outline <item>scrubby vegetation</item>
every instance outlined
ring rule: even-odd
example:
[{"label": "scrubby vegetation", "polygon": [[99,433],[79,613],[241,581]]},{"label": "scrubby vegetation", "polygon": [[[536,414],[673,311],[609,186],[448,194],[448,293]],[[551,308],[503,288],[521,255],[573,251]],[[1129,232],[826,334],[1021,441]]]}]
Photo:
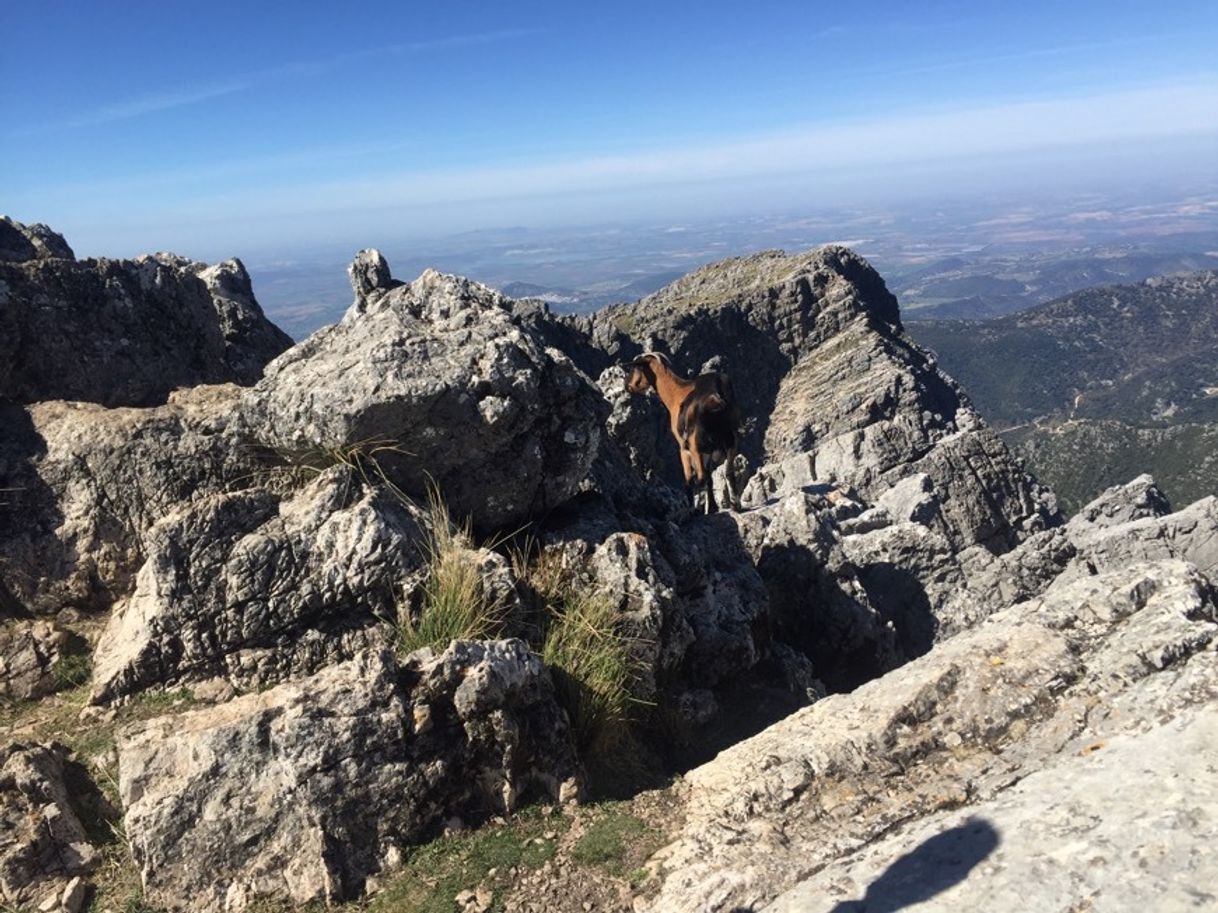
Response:
[{"label": "scrubby vegetation", "polygon": [[487,593],[469,525],[455,526],[443,501],[433,492],[429,506],[431,532],[427,544],[427,567],[421,604],[417,614],[408,607],[403,611],[400,623],[402,651],[408,653],[423,647],[442,648],[455,639],[477,639],[497,636],[506,621],[507,607],[501,597]]},{"label": "scrubby vegetation", "polygon": [[484,582],[482,560],[468,524],[456,525],[440,497],[433,492],[429,505],[430,532],[422,597],[417,608],[404,607],[399,624],[401,649],[404,654],[425,647],[441,650],[454,639],[477,639],[501,636],[507,627],[526,633],[531,646],[551,672],[558,701],[569,717],[578,750],[595,783],[604,758],[618,772],[634,763],[638,750],[631,724],[642,704],[637,697],[639,672],[628,636],[621,629],[614,600],[592,589],[558,552],[544,550],[528,540],[509,550],[514,573],[527,595],[519,612],[528,617],[513,617],[502,596],[489,592]]},{"label": "scrubby vegetation", "polygon": [[543,660],[553,672],[558,699],[570,718],[579,751],[584,758],[596,750],[617,748],[629,740],[629,728],[636,674],[626,641],[616,629],[616,609],[608,598],[599,593],[577,592],[569,595],[553,608],[541,652]]}]

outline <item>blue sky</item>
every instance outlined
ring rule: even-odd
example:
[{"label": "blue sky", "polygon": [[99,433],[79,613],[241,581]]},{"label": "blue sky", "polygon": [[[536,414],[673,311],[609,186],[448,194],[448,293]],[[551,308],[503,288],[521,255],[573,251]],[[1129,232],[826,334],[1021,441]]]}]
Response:
[{"label": "blue sky", "polygon": [[[169,247],[200,257],[328,240],[359,245],[363,234],[419,237],[489,226],[672,216],[849,199],[850,194],[950,190],[956,170],[1072,149],[1070,175],[1123,177],[1158,165],[1204,175],[1218,156],[1218,2],[827,3],[360,3],[54,3],[0,5],[0,210],[24,221],[46,221],[65,233],[80,253],[122,255]],[[988,178],[998,186],[1014,172],[1007,168]]]}]

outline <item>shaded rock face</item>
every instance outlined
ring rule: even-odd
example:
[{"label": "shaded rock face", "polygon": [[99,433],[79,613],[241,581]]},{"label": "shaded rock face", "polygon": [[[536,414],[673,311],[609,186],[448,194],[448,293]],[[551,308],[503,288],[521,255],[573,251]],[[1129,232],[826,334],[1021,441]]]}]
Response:
[{"label": "shaded rock face", "polygon": [[27,407],[0,405],[4,434],[0,436],[0,614],[54,614],[66,606],[95,612],[132,593],[136,573],[147,555],[143,538],[153,524],[194,497],[251,485],[266,474],[254,450],[234,433],[232,415],[239,389],[228,385],[177,391],[164,406],[143,409],[123,408],[109,409],[89,403],[46,402]]},{"label": "shaded rock face", "polygon": [[[1010,607],[902,668],[849,693],[822,700],[687,774],[687,818],[677,841],[663,856],[667,879],[650,909],[661,911],[748,909],[829,910],[836,902],[861,898],[881,864],[939,835],[950,845],[955,828],[970,828],[972,860],[940,890],[973,874],[944,909],[974,909],[976,898],[1005,884],[1019,890],[992,908],[1021,911],[1038,885],[1020,884],[1021,873],[1035,871],[1047,890],[1065,878],[1075,885],[1080,878],[1101,893],[1177,892],[1212,882],[1215,869],[1206,856],[1152,852],[1151,846],[1205,846],[1214,826],[1204,794],[1213,787],[1213,746],[1201,747],[1218,722],[1218,627],[1213,588],[1192,565],[1169,559],[1054,584],[1042,597]],[[1162,795],[1163,765],[1202,782]],[[1081,840],[1112,840],[1102,857],[1082,863],[1075,849]],[[1124,860],[1150,856],[1156,861],[1139,869],[1138,887],[1127,888]],[[904,881],[875,887],[920,900],[919,886]],[[1167,762],[1161,749],[1197,749]],[[1010,841],[992,862],[997,832]],[[1023,821],[1037,821],[1031,834],[1013,830]],[[1114,792],[1102,803],[1092,788]]]},{"label": "shaded rock face", "polygon": [[358,299],[339,324],[322,330],[268,366],[266,377],[244,398],[241,413],[253,437],[285,454],[384,445],[375,456],[382,472],[408,494],[423,496],[434,482],[457,517],[471,516],[482,529],[505,529],[563,503],[577,492],[596,455],[605,406],[588,380],[557,350],[547,350],[513,324],[507,299],[475,282],[428,271],[412,283],[388,290],[368,284],[382,281],[377,270],[352,269]]},{"label": "shaded rock face", "polygon": [[123,822],[150,901],[171,910],[228,911],[244,909],[261,897],[304,903],[349,900],[361,894],[368,876],[390,869],[403,844],[420,840],[450,814],[464,814],[471,820],[509,812],[527,796],[557,797],[561,784],[579,773],[563,716],[554,703],[548,675],[520,641],[456,642],[440,655],[418,653],[401,671],[388,653],[366,652],[304,680],[210,708],[154,720],[119,739],[120,791],[126,811]]},{"label": "shaded rock face", "polygon": [[366,486],[355,470],[342,466],[326,471],[297,494],[282,500],[268,491],[256,490],[203,497],[164,518],[147,533],[147,558],[130,599],[112,618],[95,651],[93,699],[106,702],[153,686],[223,676],[241,688],[261,687],[321,668],[388,639],[388,624],[397,618],[404,587],[424,561],[426,520],[422,512],[381,489]]},{"label": "shaded rock face", "polygon": [[172,389],[206,383],[254,383],[266,362],[290,346],[292,341],[266,319],[255,299],[244,267],[236,259],[211,267],[171,255],[144,256],[133,260],[75,260],[63,240],[39,225],[32,229],[6,220],[0,246],[0,316],[0,399],[28,402],[60,398],[116,406],[161,404]]},{"label": "shaded rock face", "polygon": [[71,879],[86,873],[92,868],[97,854],[72,806],[64,777],[65,760],[61,748],[54,746],[11,744],[0,748],[0,835],[0,895],[6,904],[21,909],[42,909],[41,904],[52,898],[56,901],[45,909],[59,910],[59,901]]}]

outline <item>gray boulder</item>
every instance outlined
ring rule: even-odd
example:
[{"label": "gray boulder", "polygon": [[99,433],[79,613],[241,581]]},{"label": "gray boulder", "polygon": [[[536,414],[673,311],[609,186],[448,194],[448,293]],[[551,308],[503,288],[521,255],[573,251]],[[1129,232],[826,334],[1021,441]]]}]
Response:
[{"label": "gray boulder", "polygon": [[239,687],[262,687],[293,675],[305,674],[388,639],[387,627],[396,619],[406,584],[425,561],[425,514],[381,487],[368,486],[354,469],[342,466],[327,471],[284,501],[264,490],[207,496],[167,516],[146,535],[147,559],[130,600],[112,617],[95,650],[93,700],[108,701],[154,686],[223,676]]},{"label": "gray boulder", "polygon": [[196,497],[233,488],[250,487],[266,479],[267,468],[234,431],[232,415],[239,389],[230,385],[176,391],[165,405],[146,409],[104,407],[88,403],[45,402],[29,406],[0,406],[5,432],[0,438],[0,614],[54,614],[66,606],[89,611],[104,610],[133,591],[135,575],[146,556],[144,536],[155,522]]},{"label": "gray boulder", "polygon": [[6,905],[19,909],[60,909],[60,901],[70,881],[89,872],[97,860],[97,853],[73,807],[64,778],[65,755],[61,746],[10,744],[0,748],[0,855],[0,896]]},{"label": "gray boulder", "polygon": [[[368,287],[338,325],[321,330],[270,365],[265,378],[244,397],[241,415],[254,438],[291,458],[305,459],[319,451],[342,450],[368,456],[389,479],[407,493],[423,497],[434,483],[457,517],[472,516],[482,529],[504,529],[560,504],[577,493],[595,458],[605,406],[594,387],[559,351],[548,350],[514,324],[508,299],[477,283],[428,270],[410,284],[394,288]],[[363,267],[352,273],[358,290],[365,286]]]},{"label": "gray boulder", "polygon": [[240,911],[263,899],[300,904],[356,899],[365,891],[369,877],[393,868],[406,844],[421,841],[452,815],[472,821],[509,812],[530,795],[554,798],[579,775],[563,714],[554,703],[549,678],[539,661],[518,641],[454,643],[442,654],[417,653],[400,672],[389,653],[367,652],[306,679],[213,707],[151,721],[119,738],[120,791],[125,809],[124,826],[150,902],[169,910]]},{"label": "gray boulder", "polygon": [[[178,387],[229,382],[251,384],[260,376],[263,365],[291,345],[291,340],[266,319],[252,293],[248,274],[237,259],[211,267],[165,253],[131,260],[76,260],[58,235],[5,220],[0,248],[9,253],[0,257],[0,383],[0,398],[24,402],[61,399],[116,405],[147,405],[164,402],[169,392]],[[27,242],[27,249],[21,250],[18,235]]]}]

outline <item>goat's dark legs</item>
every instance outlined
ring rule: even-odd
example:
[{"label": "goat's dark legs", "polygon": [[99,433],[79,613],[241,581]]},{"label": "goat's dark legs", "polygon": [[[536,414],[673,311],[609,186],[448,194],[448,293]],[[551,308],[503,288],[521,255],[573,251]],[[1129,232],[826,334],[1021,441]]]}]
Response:
[{"label": "goat's dark legs", "polygon": [[688,437],[688,457],[693,469],[698,485],[704,489],[706,500],[706,514],[712,513],[718,509],[714,497],[712,475],[707,469],[706,461],[698,447],[698,439],[696,432]]}]

